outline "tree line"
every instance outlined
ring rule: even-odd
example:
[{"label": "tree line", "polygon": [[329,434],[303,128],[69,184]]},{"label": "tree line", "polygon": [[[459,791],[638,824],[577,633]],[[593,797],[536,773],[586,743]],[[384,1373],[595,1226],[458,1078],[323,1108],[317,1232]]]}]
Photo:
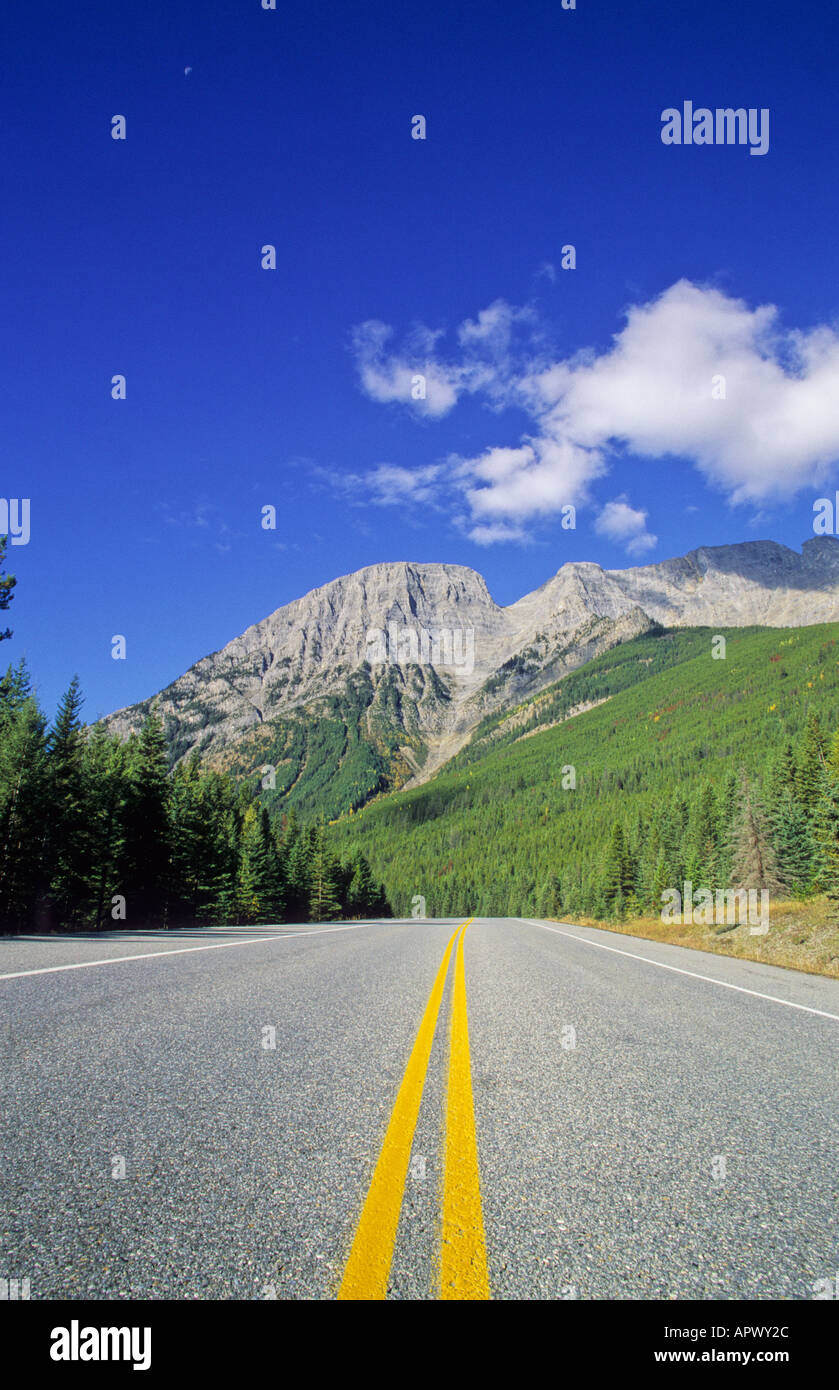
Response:
[{"label": "tree line", "polygon": [[613,821],[602,870],[587,877],[570,869],[562,878],[553,875],[543,886],[539,905],[551,916],[563,911],[619,920],[661,910],[663,892],[690,882],[695,889],[765,889],[775,897],[805,898],[821,892],[839,903],[839,731],[828,740],[816,712],[811,711],[797,745],[788,742],[761,780],[742,771],[729,774],[720,788],[706,782],[691,799],[682,791],[648,815]]},{"label": "tree line", "polygon": [[86,728],[81,718],[82,696],[74,677],[50,726],[34,694],[23,661],[0,677],[0,930],[9,933],[32,930],[92,931],[121,927],[172,927],[300,921],[391,915],[386,895],[361,851],[352,851],[343,864],[333,853],[324,820],[306,826],[293,812],[272,823],[253,791],[217,771],[202,769],[197,755],[171,769],[161,722],[150,714],[140,732],[124,741],[100,727]]},{"label": "tree line", "polygon": [[[483,735],[427,783],[379,800],[340,820],[333,830],[337,849],[359,844],[385,882],[396,914],[407,915],[414,894],[422,894],[429,915],[588,916],[601,920],[661,912],[663,892],[691,881],[695,889],[767,888],[777,896],[800,897],[829,892],[835,872],[835,793],[839,757],[833,737],[839,709],[839,625],[817,625],[810,628],[727,630],[727,658],[712,659],[711,629],[648,634],[606,653],[514,713],[484,721]],[[590,707],[569,720],[563,716],[582,703]]]}]

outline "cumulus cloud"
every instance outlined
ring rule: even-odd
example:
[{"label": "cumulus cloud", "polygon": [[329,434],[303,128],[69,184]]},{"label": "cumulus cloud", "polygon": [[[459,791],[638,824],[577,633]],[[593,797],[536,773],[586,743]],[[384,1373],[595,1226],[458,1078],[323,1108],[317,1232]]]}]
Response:
[{"label": "cumulus cloud", "polygon": [[[534,312],[498,300],[458,327],[459,356],[443,358],[439,333],[418,329],[399,353],[386,352],[391,329],[375,321],[356,330],[355,344],[362,387],[375,400],[404,401],[420,413],[439,418],[449,413],[466,391],[495,408],[514,405],[528,412],[532,428],[514,445],[492,445],[473,458],[457,460],[446,476],[466,499],[476,525],[507,539],[504,524],[516,532],[526,520],[556,515],[563,505],[590,502],[591,484],[609,470],[609,456],[617,449],[640,458],[683,457],[733,503],[766,503],[791,497],[804,486],[819,487],[839,458],[839,333],[825,324],[806,331],[782,328],[775,305],[751,306],[716,289],[681,280],[650,302],[628,308],[623,326],[605,351],[583,350],[558,361],[547,361],[538,353]],[[629,514],[642,518],[639,528],[621,538],[639,555],[655,543],[646,529],[646,517],[621,498],[603,508],[601,534],[613,534],[605,527],[629,525]],[[419,370],[426,379],[426,400],[413,402],[410,382]],[[516,336],[520,328],[531,334],[529,354]]]},{"label": "cumulus cloud", "polygon": [[625,494],[605,504],[593,524],[597,533],[623,546],[630,556],[641,556],[656,546],[658,538],[647,530],[647,511],[631,507]]},{"label": "cumulus cloud", "polygon": [[636,454],[654,457],[677,455],[691,460],[711,483],[725,491],[733,502],[788,498],[801,487],[818,483],[839,455],[839,334],[824,325],[808,332],[781,331],[775,306],[751,308],[719,291],[680,281],[651,303],[628,310],[626,327],[615,337],[612,350],[586,361],[556,363],[520,384],[533,410],[549,432],[568,435],[583,447],[598,449],[612,443],[625,444]]},{"label": "cumulus cloud", "polygon": [[507,541],[525,542],[528,538],[523,528],[507,523],[494,522],[494,523],[475,525],[468,530],[468,537],[477,544],[486,546]]}]

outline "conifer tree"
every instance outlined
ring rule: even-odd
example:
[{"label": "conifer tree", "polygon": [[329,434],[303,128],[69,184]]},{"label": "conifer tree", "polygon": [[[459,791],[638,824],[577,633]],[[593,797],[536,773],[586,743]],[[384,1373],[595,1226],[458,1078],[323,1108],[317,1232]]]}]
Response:
[{"label": "conifer tree", "polygon": [[70,929],[87,917],[96,869],[90,861],[90,813],[84,763],[84,742],[80,713],[82,702],[78,678],[74,676],[59,705],[55,722],[48,736],[47,753],[49,815],[45,826],[44,869],[57,926],[61,929]]},{"label": "conifer tree", "polygon": [[816,863],[816,873],[819,887],[825,892],[834,905],[833,917],[839,913],[839,783],[827,773],[822,779],[819,798],[813,823],[817,848]]},{"label": "conifer tree", "polygon": [[712,785],[707,783],[701,792],[696,806],[692,830],[690,851],[692,858],[686,876],[697,886],[712,887],[718,880],[718,814],[716,796]]},{"label": "conifer tree", "polygon": [[732,861],[731,883],[733,887],[777,892],[781,885],[777,872],[768,819],[755,789],[743,771],[741,777],[740,803],[735,815],[731,838]]},{"label": "conifer tree", "polygon": [[309,920],[309,911],[311,892],[311,879],[313,855],[312,833],[299,830],[289,848],[286,864],[287,886],[286,919],[293,922],[304,922]]},{"label": "conifer tree", "polygon": [[352,918],[361,918],[369,916],[373,913],[377,904],[378,891],[368,862],[362,851],[357,851],[349,865],[349,878],[346,903],[348,916]]},{"label": "conifer tree", "polygon": [[829,744],[826,761],[826,767],[829,774],[834,780],[839,781],[839,729],[833,735]]},{"label": "conifer tree", "polygon": [[83,756],[86,794],[88,860],[90,865],[91,887],[88,925],[97,930],[114,926],[111,916],[112,899],[117,892],[117,869],[121,848],[121,818],[126,770],[126,746],[119,738],[107,734],[101,725],[96,725],[85,739]]},{"label": "conifer tree", "polygon": [[[202,826],[197,845],[200,869],[197,885],[197,917],[200,923],[220,923],[235,922],[237,915],[237,879],[241,830],[235,802],[234,790],[229,778],[215,771],[203,771],[199,783],[199,802]],[[280,859],[269,833],[270,850],[276,858],[277,894],[276,914],[279,918],[283,880]]]},{"label": "conifer tree", "polygon": [[[22,664],[15,673],[8,671],[0,690],[0,922],[6,930],[18,931],[37,924],[34,917],[37,903],[45,904],[48,886],[44,871],[44,827],[48,817],[46,720],[30,690],[28,676]],[[42,910],[39,925],[50,926],[44,920]]]},{"label": "conifer tree", "polygon": [[129,741],[127,776],[121,815],[121,840],[117,892],[125,898],[127,925],[140,927],[165,925],[168,896],[171,880],[171,848],[168,769],[165,742],[160,720],[151,714],[146,720],[138,737]]},{"label": "conifer tree", "polygon": [[821,780],[826,761],[827,747],[817,714],[811,710],[808,717],[797,766],[797,772],[795,788],[797,797],[808,816],[813,816],[821,794]]},{"label": "conifer tree", "polygon": [[314,922],[332,920],[339,918],[342,909],[338,891],[339,866],[328,845],[323,820],[319,825],[313,828],[310,878],[309,919]]},{"label": "conifer tree", "polygon": [[610,842],[607,852],[602,881],[602,894],[608,909],[620,919],[627,910],[630,900],[635,891],[635,880],[634,869],[622,824],[616,821],[613,825]]},{"label": "conifer tree", "polygon": [[788,788],[776,798],[773,808],[774,844],[776,854],[778,875],[784,886],[796,896],[805,895],[811,888],[819,869],[819,856],[810,821],[802,806]]},{"label": "conifer tree", "polygon": [[663,902],[663,895],[667,889],[675,886],[671,881],[672,876],[668,867],[666,858],[663,850],[661,850],[656,865],[652,880],[647,904],[650,909],[657,914],[661,914]]},{"label": "conifer tree", "polygon": [[283,903],[276,848],[271,835],[266,811],[256,803],[252,803],[245,813],[241,829],[238,880],[238,897],[240,912],[245,922],[264,923],[281,919]]}]

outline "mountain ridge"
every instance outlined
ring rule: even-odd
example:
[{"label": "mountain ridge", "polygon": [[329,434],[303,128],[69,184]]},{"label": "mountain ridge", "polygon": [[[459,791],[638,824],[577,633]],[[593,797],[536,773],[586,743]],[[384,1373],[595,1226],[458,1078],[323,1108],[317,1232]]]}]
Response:
[{"label": "mountain ridge", "polygon": [[[715,547],[702,546],[660,562],[608,571],[593,561],[566,561],[541,586],[506,606],[496,604],[481,573],[468,566],[441,562],[384,561],[336,578],[285,604],[191,667],[156,696],[116,711],[101,722],[124,737],[137,730],[151,709],[162,717],[174,762],[194,751],[213,765],[236,765],[243,776],[261,760],[304,758],[300,735],[321,720],[335,725],[329,740],[337,769],[360,738],[378,772],[361,777],[359,805],[372,789],[425,780],[466,744],[479,721],[500,708],[512,706],[607,649],[658,627],[804,626],[839,619],[839,539],[816,536],[804,542],[800,553],[774,541],[756,540]],[[305,772],[301,762],[291,785]]]}]

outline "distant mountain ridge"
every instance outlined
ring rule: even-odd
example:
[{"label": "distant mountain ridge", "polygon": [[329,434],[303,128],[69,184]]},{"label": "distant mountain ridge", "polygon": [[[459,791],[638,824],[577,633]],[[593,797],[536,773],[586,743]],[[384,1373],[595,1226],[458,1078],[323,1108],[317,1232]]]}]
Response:
[{"label": "distant mountain ridge", "polygon": [[482,717],[515,704],[610,648],[659,626],[802,626],[839,619],[839,540],[825,536],[806,540],[800,554],[774,541],[755,541],[698,549],[661,563],[610,571],[592,562],[566,562],[544,585],[505,608],[495,604],[480,573],[462,565],[383,562],[334,580],[281,607],[215,653],[203,658],[158,695],[108,716],[107,727],[125,736],[138,729],[150,709],[163,719],[173,760],[197,750],[203,759],[249,777],[266,764],[277,767],[276,795],[303,802],[311,778],[343,783],[338,800],[360,805],[373,793],[413,780],[425,780],[464,745]]}]

